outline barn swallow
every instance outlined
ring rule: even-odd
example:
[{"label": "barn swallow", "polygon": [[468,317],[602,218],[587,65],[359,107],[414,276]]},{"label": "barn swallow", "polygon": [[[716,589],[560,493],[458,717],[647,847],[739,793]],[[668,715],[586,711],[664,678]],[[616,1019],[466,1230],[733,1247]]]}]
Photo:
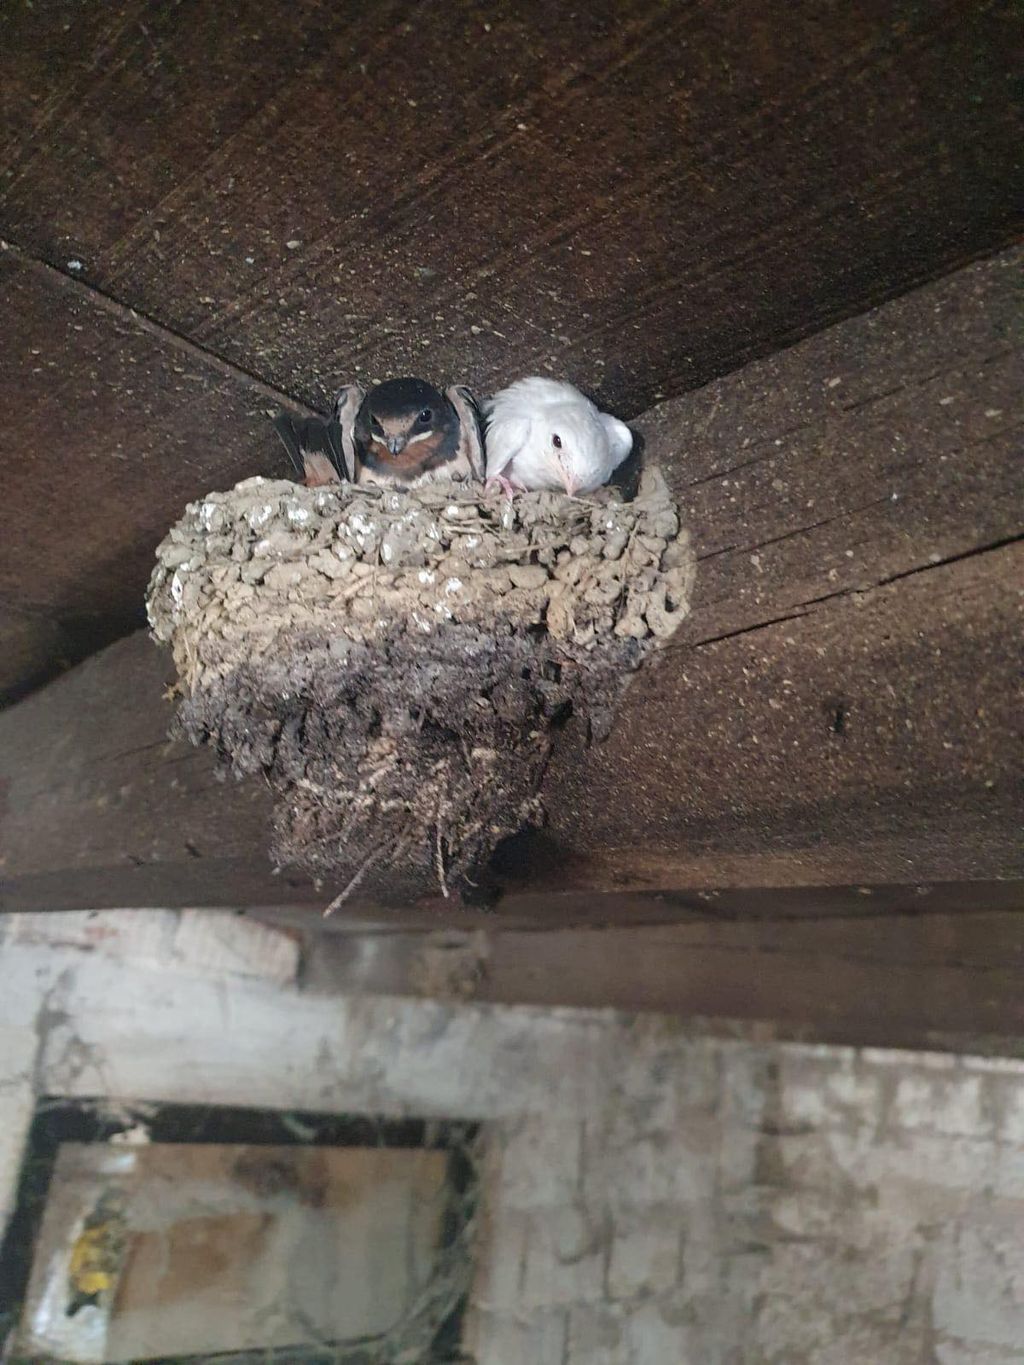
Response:
[{"label": "barn swallow", "polygon": [[571,384],[540,377],[521,379],[492,397],[487,405],[486,447],[488,480],[501,484],[509,494],[516,489],[557,489],[573,496],[588,494],[605,484],[632,450],[633,436],[626,424],[599,409]]},{"label": "barn swallow", "polygon": [[281,412],[274,418],[274,426],[287,451],[298,476],[310,488],[338,482],[347,477],[342,448],[342,430],[337,418],[301,417],[289,412]]},{"label": "barn swallow", "polygon": [[338,396],[336,414],[345,454],[351,453],[358,482],[390,484],[407,487],[435,479],[482,480],[484,476],[483,450],[476,405],[469,391],[461,386],[450,386],[444,393],[421,379],[409,377],[385,381],[366,394],[356,385],[347,386]]}]

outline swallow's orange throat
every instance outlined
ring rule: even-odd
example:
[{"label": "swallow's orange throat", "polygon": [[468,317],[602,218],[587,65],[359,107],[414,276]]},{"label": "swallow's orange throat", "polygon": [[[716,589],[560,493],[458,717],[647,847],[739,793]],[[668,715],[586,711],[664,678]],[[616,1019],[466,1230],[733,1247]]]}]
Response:
[{"label": "swallow's orange throat", "polygon": [[412,469],[429,461],[438,451],[444,436],[443,432],[434,431],[421,439],[410,443],[397,455],[393,455],[384,443],[376,439],[371,442],[370,449],[375,459],[382,465],[402,470]]}]

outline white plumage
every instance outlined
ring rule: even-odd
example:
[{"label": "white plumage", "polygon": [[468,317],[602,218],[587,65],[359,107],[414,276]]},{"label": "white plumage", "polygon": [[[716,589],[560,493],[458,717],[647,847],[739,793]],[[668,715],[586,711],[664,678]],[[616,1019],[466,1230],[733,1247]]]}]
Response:
[{"label": "white plumage", "polygon": [[604,485],[632,450],[633,436],[624,422],[602,412],[571,384],[540,377],[530,377],[519,380],[495,395],[486,406],[486,472],[489,479],[498,479],[521,489],[563,489],[571,496],[589,493]]}]

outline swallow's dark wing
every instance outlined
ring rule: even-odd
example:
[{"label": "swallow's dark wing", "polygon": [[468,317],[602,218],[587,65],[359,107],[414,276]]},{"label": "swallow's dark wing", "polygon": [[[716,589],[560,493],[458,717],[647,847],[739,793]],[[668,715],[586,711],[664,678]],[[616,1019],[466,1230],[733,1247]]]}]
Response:
[{"label": "swallow's dark wing", "polygon": [[274,420],[274,426],[289,455],[296,473],[303,482],[311,487],[341,481],[345,478],[340,425],[336,420],[316,417],[305,418],[283,411]]},{"label": "swallow's dark wing", "polygon": [[343,477],[355,482],[359,474],[355,430],[356,418],[365,395],[363,390],[358,384],[350,384],[340,390],[335,401],[335,424],[338,428],[339,433],[340,455],[339,467]]},{"label": "swallow's dark wing", "polygon": [[479,410],[473,394],[466,386],[454,385],[445,390],[445,395],[456,411],[460,424],[459,460],[467,466],[476,480],[483,482],[485,475],[485,463]]},{"label": "swallow's dark wing", "polygon": [[351,476],[348,472],[346,465],[343,448],[342,427],[336,419],[332,418],[323,421],[322,428],[326,452],[338,476],[341,481],[351,481]]},{"label": "swallow's dark wing", "polygon": [[296,427],[302,419],[297,419],[287,412],[280,412],[274,419],[274,426],[287,452],[297,476],[304,479],[305,475],[304,461]]}]

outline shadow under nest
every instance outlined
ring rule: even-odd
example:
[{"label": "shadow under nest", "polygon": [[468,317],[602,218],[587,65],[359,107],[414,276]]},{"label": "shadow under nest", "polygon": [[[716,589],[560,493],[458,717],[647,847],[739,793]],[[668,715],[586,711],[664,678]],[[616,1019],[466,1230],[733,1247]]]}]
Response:
[{"label": "shadow under nest", "polygon": [[583,719],[596,739],[607,733],[621,689],[645,658],[671,635],[688,610],[695,560],[660,472],[649,470],[629,503],[607,490],[592,502],[536,491],[509,501],[480,489],[440,482],[404,491],[343,484],[323,490],[255,478],[191,505],[160,546],[147,600],[153,634],[173,648],[182,699],[175,725],[192,743],[213,745],[233,776],[263,773],[276,795],[272,856],[330,882],[338,904],[358,890],[384,886],[405,896],[457,891],[472,898],[482,870],[498,842],[543,818],[538,791],[555,736],[570,714]]}]

